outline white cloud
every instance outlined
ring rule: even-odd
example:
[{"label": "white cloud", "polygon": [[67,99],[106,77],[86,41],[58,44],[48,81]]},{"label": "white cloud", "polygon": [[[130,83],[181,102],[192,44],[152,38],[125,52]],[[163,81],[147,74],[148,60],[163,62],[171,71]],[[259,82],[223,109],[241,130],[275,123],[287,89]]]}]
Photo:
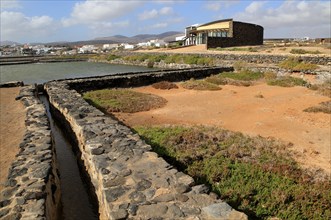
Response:
[{"label": "white cloud", "polygon": [[87,0],[83,2],[76,3],[71,14],[70,18],[66,18],[62,19],[63,26],[69,26],[77,24],[95,25],[95,23],[110,22],[114,19],[121,17],[129,13],[136,8],[144,3],[141,1],[128,1],[130,0],[122,1],[115,1],[93,0]]},{"label": "white cloud", "polygon": [[151,26],[152,29],[165,28],[168,26],[168,23],[158,23]]},{"label": "white cloud", "polygon": [[154,9],[150,11],[144,11],[143,13],[139,14],[139,20],[146,20],[156,18],[159,14],[157,10],[155,9]]},{"label": "white cloud", "polygon": [[[49,36],[53,34],[57,28],[56,24],[52,18],[48,16],[42,16],[26,17],[22,12],[18,12],[3,11],[1,14],[1,39],[6,40],[20,41],[24,41],[28,39],[32,39],[33,41],[37,41],[45,36]],[[36,36],[38,36],[38,39],[34,38]]]},{"label": "white cloud", "polygon": [[223,8],[224,9],[226,9],[230,7],[239,3],[241,1],[239,0],[233,0],[227,1],[223,0],[221,1],[209,1],[203,6],[208,10],[215,11],[219,11]]},{"label": "white cloud", "polygon": [[16,8],[20,8],[21,6],[17,0],[0,0],[1,11],[3,9],[7,9],[12,8],[10,9]]},{"label": "white cloud", "polygon": [[267,4],[263,5],[263,3],[257,1],[251,3],[244,11],[236,15],[234,19],[242,21],[254,23],[262,25],[265,29],[265,37],[301,37],[305,36],[316,37],[325,37],[330,36],[330,30],[331,26],[330,22],[331,12],[330,2],[326,1],[284,1],[278,8],[266,8]]},{"label": "white cloud", "polygon": [[174,12],[173,8],[169,7],[162,7],[164,8],[160,9],[159,13],[161,14],[159,15],[170,15],[174,13]]},{"label": "white cloud", "polygon": [[252,14],[257,12],[261,10],[262,8],[263,10],[263,5],[267,2],[260,2],[254,1],[256,2],[252,2],[245,10],[247,13],[251,13]]},{"label": "white cloud", "polygon": [[138,15],[140,21],[141,20],[147,20],[156,18],[160,16],[164,16],[174,14],[174,12],[173,8],[169,7],[164,7],[159,10],[154,9],[149,11],[145,11],[142,13]]},{"label": "white cloud", "polygon": [[206,4],[205,7],[207,9],[213,11],[219,11],[221,8],[221,2],[210,2]]}]

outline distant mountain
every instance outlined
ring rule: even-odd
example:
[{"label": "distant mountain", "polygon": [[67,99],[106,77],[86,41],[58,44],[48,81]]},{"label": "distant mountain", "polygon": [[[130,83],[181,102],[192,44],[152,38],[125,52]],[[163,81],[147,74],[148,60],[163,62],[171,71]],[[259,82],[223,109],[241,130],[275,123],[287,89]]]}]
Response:
[{"label": "distant mountain", "polygon": [[155,39],[163,40],[167,42],[172,41],[174,41],[176,37],[181,36],[185,33],[181,33],[183,32],[169,31],[171,32],[167,32],[159,34],[143,34],[137,35],[130,37],[119,35],[112,36],[108,37],[95,38],[94,40],[101,41],[108,41],[106,40],[112,41],[115,43],[135,43],[144,42]]},{"label": "distant mountain", "polygon": [[9,45],[10,46],[15,44],[18,45],[22,45],[20,43],[12,41],[0,41],[0,46],[4,46]]},{"label": "distant mountain", "polygon": [[[108,37],[101,37],[89,40],[83,41],[66,42],[66,41],[53,42],[45,43],[30,43],[30,45],[44,44],[48,46],[75,46],[91,44],[96,45],[106,44],[127,43],[133,43],[148,42],[146,41],[157,39],[165,41],[165,42],[174,41],[176,37],[184,35],[185,34],[181,32],[172,31],[159,34],[142,34],[129,37],[121,35],[116,35]],[[7,45],[11,45],[15,44],[18,45],[23,45],[21,44],[16,42],[10,41],[1,41],[0,44],[2,46]]]}]

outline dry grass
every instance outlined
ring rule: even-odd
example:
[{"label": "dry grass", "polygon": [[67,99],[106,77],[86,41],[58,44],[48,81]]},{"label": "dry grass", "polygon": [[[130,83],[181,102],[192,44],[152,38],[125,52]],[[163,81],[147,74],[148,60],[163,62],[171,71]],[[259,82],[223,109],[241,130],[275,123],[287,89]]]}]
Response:
[{"label": "dry grass", "polygon": [[221,90],[222,88],[215,84],[205,81],[201,80],[197,80],[191,79],[191,80],[184,82],[181,84],[183,88],[193,90],[209,90],[213,91],[217,90]]},{"label": "dry grass", "polygon": [[166,81],[162,81],[157,83],[152,84],[152,87],[156,89],[167,90],[174,89],[178,89],[178,86],[174,83]]},{"label": "dry grass", "polygon": [[320,112],[324,113],[331,114],[331,101],[326,101],[328,102],[322,102],[317,106],[310,107],[304,110],[306,112],[313,112],[315,113]]},{"label": "dry grass", "polygon": [[99,90],[88,92],[83,95],[84,99],[91,103],[93,105],[105,111],[110,112],[118,112],[131,113],[143,111],[147,111],[151,109],[162,107],[168,102],[163,98],[155,95],[142,93],[137,92],[126,89],[106,89],[104,90]]},{"label": "dry grass", "polygon": [[328,80],[326,81],[322,84],[316,84],[311,86],[310,89],[317,91],[320,94],[331,98],[331,80]]}]

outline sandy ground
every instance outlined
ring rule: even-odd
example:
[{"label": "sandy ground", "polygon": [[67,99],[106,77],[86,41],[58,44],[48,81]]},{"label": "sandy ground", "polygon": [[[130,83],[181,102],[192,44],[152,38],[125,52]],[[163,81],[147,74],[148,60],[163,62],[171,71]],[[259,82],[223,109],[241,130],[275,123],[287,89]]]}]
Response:
[{"label": "sandy ground", "polygon": [[[130,126],[139,125],[175,124],[194,125],[203,125],[218,126],[227,129],[244,133],[253,136],[260,135],[266,137],[274,137],[295,144],[290,148],[296,152],[296,160],[306,167],[321,168],[329,174],[331,174],[331,118],[330,114],[320,113],[312,113],[302,112],[306,108],[317,105],[321,102],[329,100],[329,98],[324,96],[319,95],[312,91],[302,87],[285,88],[281,87],[269,86],[264,83],[260,83],[252,87],[222,86],[223,89],[219,91],[199,91],[187,90],[182,88],[170,90],[159,90],[155,89],[150,86],[133,89],[140,92],[156,94],[169,100],[165,107],[148,111],[131,114],[117,113],[116,116]],[[261,94],[263,98],[256,97]]]},{"label": "sandy ground", "polygon": [[25,129],[24,121],[25,119],[25,110],[23,105],[20,101],[16,101],[15,98],[19,93],[20,89],[21,88],[18,87],[14,88],[0,88],[0,191],[2,190],[8,174],[8,170],[11,164],[19,150],[19,145],[22,141]]},{"label": "sandy ground", "polygon": [[280,55],[289,55],[293,56],[295,55],[289,52],[293,49],[301,49],[309,51],[320,51],[319,57],[320,56],[331,56],[331,49],[326,47],[325,45],[307,46],[289,46],[269,47],[264,45],[261,49],[261,46],[253,46],[235,47],[238,48],[255,48],[259,51],[257,52],[241,51],[230,51],[228,50],[232,48],[225,48],[222,50],[207,50],[205,45],[194,45],[196,46],[192,46],[174,49],[161,48],[157,49],[149,50],[138,50],[138,52],[142,52],[146,53],[151,52],[156,52],[179,53],[197,53],[204,54],[202,53],[211,54],[264,54],[271,55],[269,54]]}]

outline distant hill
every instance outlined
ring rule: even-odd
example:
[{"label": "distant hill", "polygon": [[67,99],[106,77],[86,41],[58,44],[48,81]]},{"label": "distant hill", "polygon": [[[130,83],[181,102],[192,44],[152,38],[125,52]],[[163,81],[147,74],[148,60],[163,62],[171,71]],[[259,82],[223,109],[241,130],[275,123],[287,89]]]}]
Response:
[{"label": "distant hill", "polygon": [[[29,45],[44,44],[48,46],[66,46],[85,45],[90,44],[94,45],[122,43],[135,43],[146,42],[150,40],[158,39],[160,40],[164,40],[165,42],[174,41],[176,37],[184,35],[184,33],[180,32],[172,31],[171,31],[159,34],[142,34],[129,37],[121,35],[117,35],[106,37],[101,37],[89,40],[83,41],[66,42],[66,41],[53,42],[45,43],[32,43]],[[16,42],[10,41],[2,41],[0,42],[1,46],[7,45],[11,45],[16,44],[16,45],[20,45],[22,44]]]},{"label": "distant hill", "polygon": [[15,44],[18,45],[22,45],[20,43],[12,41],[0,41],[0,46],[4,46],[9,45],[10,46]]},{"label": "distant hill", "polygon": [[143,34],[137,35],[130,37],[123,36],[121,35],[117,35],[108,37],[104,37],[96,38],[93,40],[101,41],[105,41],[107,40],[112,41],[116,43],[135,43],[144,42],[155,39],[163,40],[167,42],[175,40],[176,37],[181,36],[185,33],[181,33],[183,32],[169,31],[171,32],[167,32],[159,34]]}]

